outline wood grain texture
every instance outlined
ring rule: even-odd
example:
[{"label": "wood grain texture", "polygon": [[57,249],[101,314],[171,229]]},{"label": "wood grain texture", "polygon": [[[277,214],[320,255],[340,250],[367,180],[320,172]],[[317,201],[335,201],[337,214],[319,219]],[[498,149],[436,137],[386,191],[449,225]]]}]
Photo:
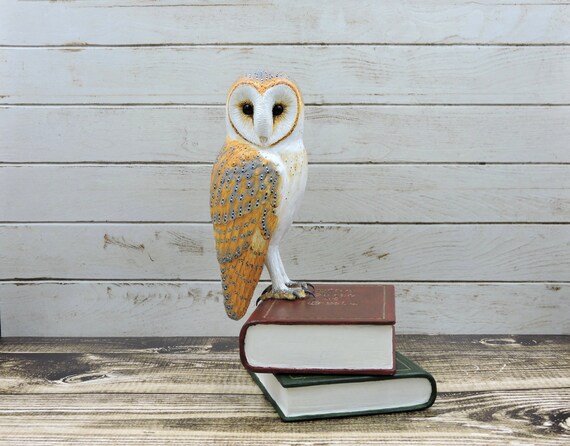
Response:
[{"label": "wood grain texture", "polygon": [[[85,282],[57,281],[53,282],[0,282],[0,319],[3,336],[203,336],[207,335],[226,336],[238,336],[241,325],[226,317],[223,304],[220,282],[111,282],[91,281]],[[397,333],[494,334],[498,333],[527,334],[570,334],[570,283],[420,283],[398,282],[396,286]],[[257,297],[268,283],[259,284],[255,294]]]},{"label": "wood grain texture", "polygon": [[[184,338],[151,338],[4,338],[0,344],[1,394],[34,394],[41,393],[60,394],[141,393],[237,394],[260,395],[260,390],[240,364],[237,337]],[[567,336],[440,336],[396,335],[396,348],[432,373],[436,379],[439,392],[456,392],[506,390],[557,389],[570,386],[570,344]]]},{"label": "wood grain texture", "polygon": [[224,104],[228,88],[243,71],[262,66],[271,66],[273,70],[287,72],[300,86],[308,104],[354,103],[427,104],[570,104],[570,85],[567,81],[570,71],[570,46],[503,46],[325,46],[308,46],[133,47],[17,48],[0,48],[0,104],[58,104],[89,103],[114,104],[137,103],[160,104]]},{"label": "wood grain texture", "polygon": [[134,3],[122,0],[46,2],[18,2],[11,0],[4,7],[5,22],[0,29],[0,45],[76,45],[81,44],[110,45],[152,44],[287,43],[510,43],[566,43],[570,38],[570,15],[564,2],[542,1],[507,3],[498,1],[466,2],[447,0],[398,4],[388,0],[347,3],[340,0],[322,2],[311,0],[291,8],[287,1],[246,2],[235,0],[212,3],[205,1],[138,1]]},{"label": "wood grain texture", "polygon": [[[570,107],[518,106],[311,106],[306,108],[306,118],[304,140],[312,163],[384,162],[495,162],[522,163],[531,162],[570,163]],[[86,106],[52,107],[3,106],[0,111],[0,162],[200,162],[212,163],[222,144],[225,131],[223,106],[177,106],[109,107]]]},{"label": "wood grain texture", "polygon": [[[567,225],[548,224],[536,225],[451,225],[445,224],[427,225],[388,224],[384,225],[295,225],[286,237],[282,252],[285,265],[290,278],[321,281],[394,281],[568,281],[570,269],[570,232]],[[162,280],[176,279],[189,280],[219,280],[211,224],[41,224],[37,225],[0,225],[0,279],[53,278],[57,279]]]},{"label": "wood grain texture", "polygon": [[141,444],[230,445],[353,445],[357,444],[376,445],[490,445],[516,443],[539,445],[564,445],[570,438],[565,427],[565,419],[570,398],[570,390],[529,390],[440,393],[436,405],[428,411],[402,415],[381,415],[321,421],[316,423],[288,424],[281,422],[263,395],[190,395],[186,394],[150,395],[91,395],[87,398],[83,395],[7,395],[0,405],[0,425],[9,428],[9,434],[3,437],[2,444],[61,444],[64,440],[78,444],[95,444],[103,439],[114,444]]},{"label": "wood grain texture", "polygon": [[[307,191],[297,221],[306,222],[570,222],[570,165],[528,165],[522,168],[516,165],[315,165],[310,167]],[[210,222],[209,183],[212,167],[202,165],[77,165],[18,165],[0,166],[0,202],[4,203],[0,218],[3,222],[66,221],[137,221],[173,222],[181,221]]]},{"label": "wood grain texture", "polygon": [[567,337],[529,336],[501,337],[453,336],[397,336],[398,349],[434,374],[438,384],[438,400],[430,409],[419,412],[294,423],[282,423],[239,362],[237,338],[11,338],[0,341],[0,427],[3,432],[0,443],[9,445],[18,444],[147,444],[285,445],[416,444],[468,445],[520,443],[538,445],[565,445],[570,438],[567,425],[570,396],[570,344]]}]

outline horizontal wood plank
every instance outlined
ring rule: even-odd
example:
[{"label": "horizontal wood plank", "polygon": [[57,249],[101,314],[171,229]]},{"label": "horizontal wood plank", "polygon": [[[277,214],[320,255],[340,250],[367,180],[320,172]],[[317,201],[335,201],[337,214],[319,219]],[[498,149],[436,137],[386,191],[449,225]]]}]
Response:
[{"label": "horizontal wood plank", "polygon": [[[3,336],[203,336],[207,335],[226,336],[237,336],[242,325],[227,318],[222,306],[221,285],[217,282],[0,282],[0,319]],[[564,283],[414,283],[396,282],[398,333],[492,334],[497,333],[528,334],[570,334],[570,322],[566,316],[570,313],[570,284]],[[258,296],[268,283],[261,283],[254,296]]]},{"label": "horizontal wood plank", "polygon": [[[315,165],[310,167],[307,193],[297,220],[304,222],[570,222],[570,165],[334,165]],[[59,221],[136,221],[173,222],[181,221],[210,222],[209,191],[211,167],[203,165],[77,165],[16,165],[0,166],[0,200],[5,208],[0,213],[0,221],[10,222]]]},{"label": "horizontal wood plank", "polygon": [[[259,395],[260,391],[240,363],[237,338],[156,338],[100,340],[94,339],[67,339],[52,338],[34,343],[34,338],[13,339],[7,338],[0,343],[0,357],[3,373],[0,382],[0,394],[79,394],[172,393],[195,394],[236,394]],[[461,392],[518,389],[557,389],[570,386],[569,337],[514,336],[483,337],[479,336],[416,336],[398,335],[396,339],[397,348],[432,373],[436,379],[439,392]]]},{"label": "horizontal wood plank", "polygon": [[225,104],[227,90],[244,71],[262,66],[287,73],[300,84],[307,103],[477,104],[570,104],[570,98],[570,46],[533,47],[511,46],[500,47],[490,46],[325,46],[288,46],[142,47],[0,48],[0,104],[53,104],[94,103],[115,104],[136,103],[159,104]]},{"label": "horizontal wood plank", "polygon": [[[570,107],[516,106],[309,106],[306,110],[306,119],[304,140],[312,162],[322,163],[381,162],[570,162]],[[74,107],[26,107],[0,106],[0,162],[213,162],[225,136],[224,108],[220,106]]]},{"label": "horizontal wood plank", "polygon": [[311,0],[291,8],[287,1],[242,2],[237,0],[218,2],[179,0],[175,2],[143,0],[134,3],[122,0],[46,2],[18,2],[14,0],[4,6],[5,22],[0,30],[0,45],[93,45],[263,43],[534,43],[568,43],[570,39],[570,20],[568,11],[563,2],[541,1],[506,3],[498,1],[468,2],[450,0],[422,2],[408,5],[391,2],[390,0],[349,3],[338,0],[323,2]]},{"label": "horizontal wood plank", "polygon": [[[395,281],[568,281],[570,269],[570,231],[568,225],[553,224],[535,225],[447,225],[386,224],[382,225],[299,225],[292,228],[282,244],[283,260],[291,278],[321,281]],[[23,225],[0,225],[0,278],[9,280],[34,278],[126,280],[220,280],[210,224],[49,224]]]},{"label": "horizontal wood plank", "polygon": [[52,444],[66,440],[98,443],[103,437],[119,444],[144,444],[231,445],[280,445],[303,444],[352,445],[357,444],[378,445],[395,444],[434,445],[459,444],[453,439],[461,437],[461,445],[506,444],[517,441],[524,444],[545,445],[563,445],[570,437],[565,430],[564,417],[570,401],[570,388],[562,389],[440,393],[436,405],[425,412],[359,417],[294,424],[283,423],[262,395],[183,395],[179,394],[149,395],[66,395],[3,395],[0,405],[0,424],[10,431],[3,439],[2,444],[21,444],[33,439],[33,444]]}]

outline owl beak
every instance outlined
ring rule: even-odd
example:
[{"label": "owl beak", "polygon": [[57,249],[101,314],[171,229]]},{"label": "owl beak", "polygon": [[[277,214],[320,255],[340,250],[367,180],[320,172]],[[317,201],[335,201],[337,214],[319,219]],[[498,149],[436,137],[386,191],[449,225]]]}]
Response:
[{"label": "owl beak", "polygon": [[268,103],[263,99],[255,104],[254,127],[260,143],[260,144],[265,147],[271,134],[272,122],[272,112],[270,108]]}]

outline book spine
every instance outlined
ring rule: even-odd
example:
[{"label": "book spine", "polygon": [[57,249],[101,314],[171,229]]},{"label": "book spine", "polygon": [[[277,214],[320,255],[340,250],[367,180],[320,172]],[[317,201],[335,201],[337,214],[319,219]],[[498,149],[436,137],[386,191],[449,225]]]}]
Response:
[{"label": "book spine", "polygon": [[248,320],[245,322],[240,331],[239,338],[239,347],[240,359],[242,364],[246,370],[253,371],[247,359],[245,352],[245,339],[247,330],[250,326],[256,324]]}]

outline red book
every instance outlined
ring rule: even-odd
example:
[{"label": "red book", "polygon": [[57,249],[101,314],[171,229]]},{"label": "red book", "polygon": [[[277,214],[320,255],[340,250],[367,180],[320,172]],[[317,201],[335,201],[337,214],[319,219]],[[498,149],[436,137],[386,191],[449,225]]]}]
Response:
[{"label": "red book", "polygon": [[389,375],[394,374],[396,368],[394,338],[395,308],[394,287],[390,285],[339,284],[321,285],[315,286],[315,296],[291,301],[273,299],[262,302],[255,310],[245,323],[240,332],[240,357],[245,368],[253,372],[270,373],[311,373]]}]

